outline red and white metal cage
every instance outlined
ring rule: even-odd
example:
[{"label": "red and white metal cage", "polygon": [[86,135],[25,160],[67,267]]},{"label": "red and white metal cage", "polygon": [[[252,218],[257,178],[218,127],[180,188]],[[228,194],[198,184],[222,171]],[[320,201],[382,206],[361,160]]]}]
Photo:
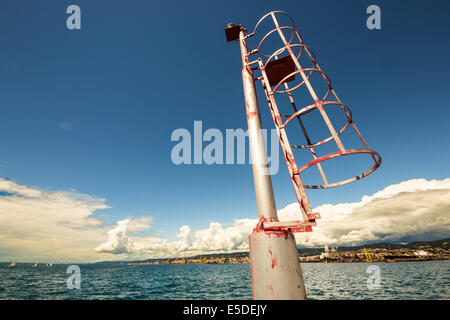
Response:
[{"label": "red and white metal cage", "polygon": [[[376,170],[381,165],[381,158],[378,153],[370,149],[354,122],[351,111],[338,97],[327,74],[321,69],[311,48],[305,45],[289,14],[282,11],[273,11],[262,17],[250,34],[242,25],[229,24],[225,30],[227,41],[238,41],[241,49],[242,65],[242,73],[255,191],[259,221],[249,238],[253,295],[255,299],[306,299],[306,293],[293,232],[310,232],[320,217],[319,213],[313,213],[305,189],[320,189],[340,186],[361,179]],[[256,80],[261,82],[280,143],[292,184],[300,207],[301,217],[293,221],[279,221],[276,209],[271,179],[267,169],[267,156],[261,129],[261,120],[255,85]],[[323,164],[327,160],[355,155],[366,155],[373,163],[370,168],[355,176],[334,182],[330,182]],[[325,136],[315,141],[304,123],[304,117],[315,110],[326,127]],[[304,184],[301,176],[308,168],[316,167],[322,182],[317,184]],[[292,127],[297,122],[299,131],[303,133],[305,144],[294,144],[289,141],[287,129]],[[361,148],[346,148],[344,141],[344,133],[353,130],[359,140]],[[342,112],[345,118],[345,123],[336,128],[329,116],[329,111],[333,106]],[[312,160],[298,166],[293,150],[309,150]],[[269,53],[263,51],[263,46],[277,36],[279,44]],[[307,99],[301,99],[302,104],[297,103],[294,94],[306,88]],[[247,47],[247,39],[260,37],[255,48],[250,51]],[[326,145],[334,145],[334,151],[320,155],[318,149]],[[313,76],[317,76],[326,89],[321,92],[312,81]],[[290,106],[290,113],[280,111],[282,97]],[[262,32],[263,24],[270,24],[268,32]],[[279,24],[283,17],[287,24]],[[305,68],[304,60],[309,62]]]}]

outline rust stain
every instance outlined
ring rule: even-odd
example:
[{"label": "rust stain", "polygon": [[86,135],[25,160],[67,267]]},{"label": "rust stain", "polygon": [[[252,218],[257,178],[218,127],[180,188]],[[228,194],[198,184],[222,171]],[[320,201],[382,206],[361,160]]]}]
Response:
[{"label": "rust stain", "polygon": [[249,120],[258,115],[260,113],[256,112],[247,112],[247,119]]},{"label": "rust stain", "polygon": [[267,289],[270,295],[274,295],[274,291],[272,285],[267,285]]}]

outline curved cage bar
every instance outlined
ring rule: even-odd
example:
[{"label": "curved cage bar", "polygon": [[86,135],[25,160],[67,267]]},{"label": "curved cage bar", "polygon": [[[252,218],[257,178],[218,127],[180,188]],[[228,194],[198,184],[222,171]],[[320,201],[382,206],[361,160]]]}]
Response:
[{"label": "curved cage bar", "polygon": [[277,14],[279,14],[286,15],[289,19],[292,25],[290,26],[294,28],[295,28],[295,23],[291,15],[284,11],[279,10],[275,10],[268,13],[261,18],[260,19],[255,26],[255,27],[252,34],[256,34],[256,32],[259,26],[264,20],[270,16]]},{"label": "curved cage bar", "polygon": [[[324,106],[333,105],[338,105],[343,108],[348,120],[337,133],[338,136],[342,134],[345,131],[352,121],[352,115],[350,109],[345,105],[339,102],[335,101],[327,101],[321,104]],[[306,107],[296,112],[292,115],[283,123],[283,127],[286,127],[294,118],[298,118],[302,115],[306,114],[317,108],[315,104]],[[291,144],[291,147],[294,148],[301,149],[315,147],[330,141],[334,138],[331,136],[317,142],[304,145],[297,145]]]},{"label": "curved cage bar", "polygon": [[[271,55],[265,54],[261,51],[261,47],[265,40],[266,41],[272,33],[278,32],[278,29],[276,28],[268,32],[261,40],[258,45],[256,49],[258,53],[262,56],[267,58],[271,57]],[[294,36],[296,33],[299,38],[299,35],[295,28],[294,27],[282,26],[284,27],[280,27],[280,30],[286,29],[288,30],[292,30],[291,38],[290,39],[288,43],[288,44],[292,46],[297,43],[294,43],[293,45],[292,41],[294,40]]]},{"label": "curved cage bar", "polygon": [[[302,43],[296,43],[291,45],[291,49],[293,47],[301,47],[301,49],[298,55],[297,54],[297,59],[299,59],[303,50],[308,50],[307,52],[310,58],[313,62],[315,65],[316,63],[316,61],[315,56],[311,48],[306,45]],[[278,59],[278,56],[285,51],[286,51],[286,47],[284,46],[275,51],[270,57],[269,55],[269,57],[264,65],[264,67],[271,61],[272,61],[273,58]]]},{"label": "curved cage bar", "polygon": [[[311,60],[315,61],[315,58],[313,53],[311,57],[312,49],[304,44],[302,39],[301,39],[300,35],[296,29],[292,27],[280,27],[280,29],[291,29],[293,30],[293,34],[297,35],[297,37],[299,41],[298,43],[292,43],[291,44],[292,40],[290,40],[289,44],[291,48],[294,47],[301,47],[299,54],[297,57],[297,59],[299,58],[304,48],[306,49],[306,48],[310,50],[311,51],[307,54],[310,55],[310,56]],[[256,50],[261,56],[268,58],[265,64],[266,66],[268,62],[272,60],[275,55],[279,55],[288,49],[286,47],[285,45],[281,47],[277,50],[272,53],[272,55],[266,55],[260,52],[260,48],[265,40],[268,36],[266,35],[260,42]],[[275,27],[271,32],[278,31]]]},{"label": "curved cage bar", "polygon": [[297,172],[298,174],[313,166],[325,161],[328,160],[339,157],[357,154],[369,154],[375,158],[375,164],[371,168],[364,172],[354,177],[337,182],[333,183],[329,183],[325,186],[326,185],[304,185],[305,188],[312,189],[321,189],[335,187],[344,185],[355,181],[363,178],[371,173],[377,169],[381,164],[381,157],[376,151],[365,149],[353,149],[342,152],[337,152],[326,155],[312,161],[301,167]]},{"label": "curved cage bar", "polygon": [[[313,72],[317,72],[321,74],[324,78],[324,79],[328,86],[328,90],[326,94],[322,99],[321,101],[325,101],[329,94],[332,89],[331,85],[331,81],[330,81],[328,76],[321,70],[317,68],[304,68],[301,70],[297,70],[291,73],[286,76],[276,84],[273,90],[272,88],[272,93],[276,93],[281,94],[290,92],[295,90],[304,84],[310,78],[313,73]],[[306,76],[305,80],[293,87],[285,90],[277,90],[280,85],[285,83],[288,82],[288,79],[291,78],[297,74],[300,74],[305,71],[309,71],[309,75]]]}]

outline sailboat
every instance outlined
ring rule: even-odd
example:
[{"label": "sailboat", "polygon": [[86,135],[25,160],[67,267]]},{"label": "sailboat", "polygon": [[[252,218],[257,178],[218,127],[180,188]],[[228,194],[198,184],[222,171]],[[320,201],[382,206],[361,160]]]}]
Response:
[{"label": "sailboat", "polygon": [[48,265],[49,268],[50,266],[50,269],[53,265],[53,263],[51,261]]},{"label": "sailboat", "polygon": [[11,262],[12,263],[8,266],[10,267],[11,267],[11,268],[16,266],[16,262],[15,261]]},{"label": "sailboat", "polygon": [[39,265],[38,264],[37,262],[31,267],[35,268]]}]

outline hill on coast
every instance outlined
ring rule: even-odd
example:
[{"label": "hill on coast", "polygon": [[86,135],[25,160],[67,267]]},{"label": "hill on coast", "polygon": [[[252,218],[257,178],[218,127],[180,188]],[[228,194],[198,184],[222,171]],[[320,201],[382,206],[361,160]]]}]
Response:
[{"label": "hill on coast", "polygon": [[[396,250],[400,249],[423,250],[427,250],[435,248],[440,248],[446,250],[450,250],[450,238],[445,239],[430,241],[417,241],[409,243],[398,244],[394,243],[377,243],[354,246],[343,246],[339,247],[331,246],[335,252],[356,252],[364,248],[369,249],[377,249]],[[190,256],[185,258],[195,259],[204,258],[210,259],[211,258],[242,258],[250,256],[248,251],[246,252],[220,253],[205,254]],[[298,248],[299,256],[303,257],[319,255],[325,251],[324,247],[314,247],[312,248]],[[167,260],[167,256],[166,258],[152,259],[148,259],[136,261],[110,261],[98,262],[101,263],[137,263],[154,262]],[[175,257],[171,257],[173,260]]]}]

